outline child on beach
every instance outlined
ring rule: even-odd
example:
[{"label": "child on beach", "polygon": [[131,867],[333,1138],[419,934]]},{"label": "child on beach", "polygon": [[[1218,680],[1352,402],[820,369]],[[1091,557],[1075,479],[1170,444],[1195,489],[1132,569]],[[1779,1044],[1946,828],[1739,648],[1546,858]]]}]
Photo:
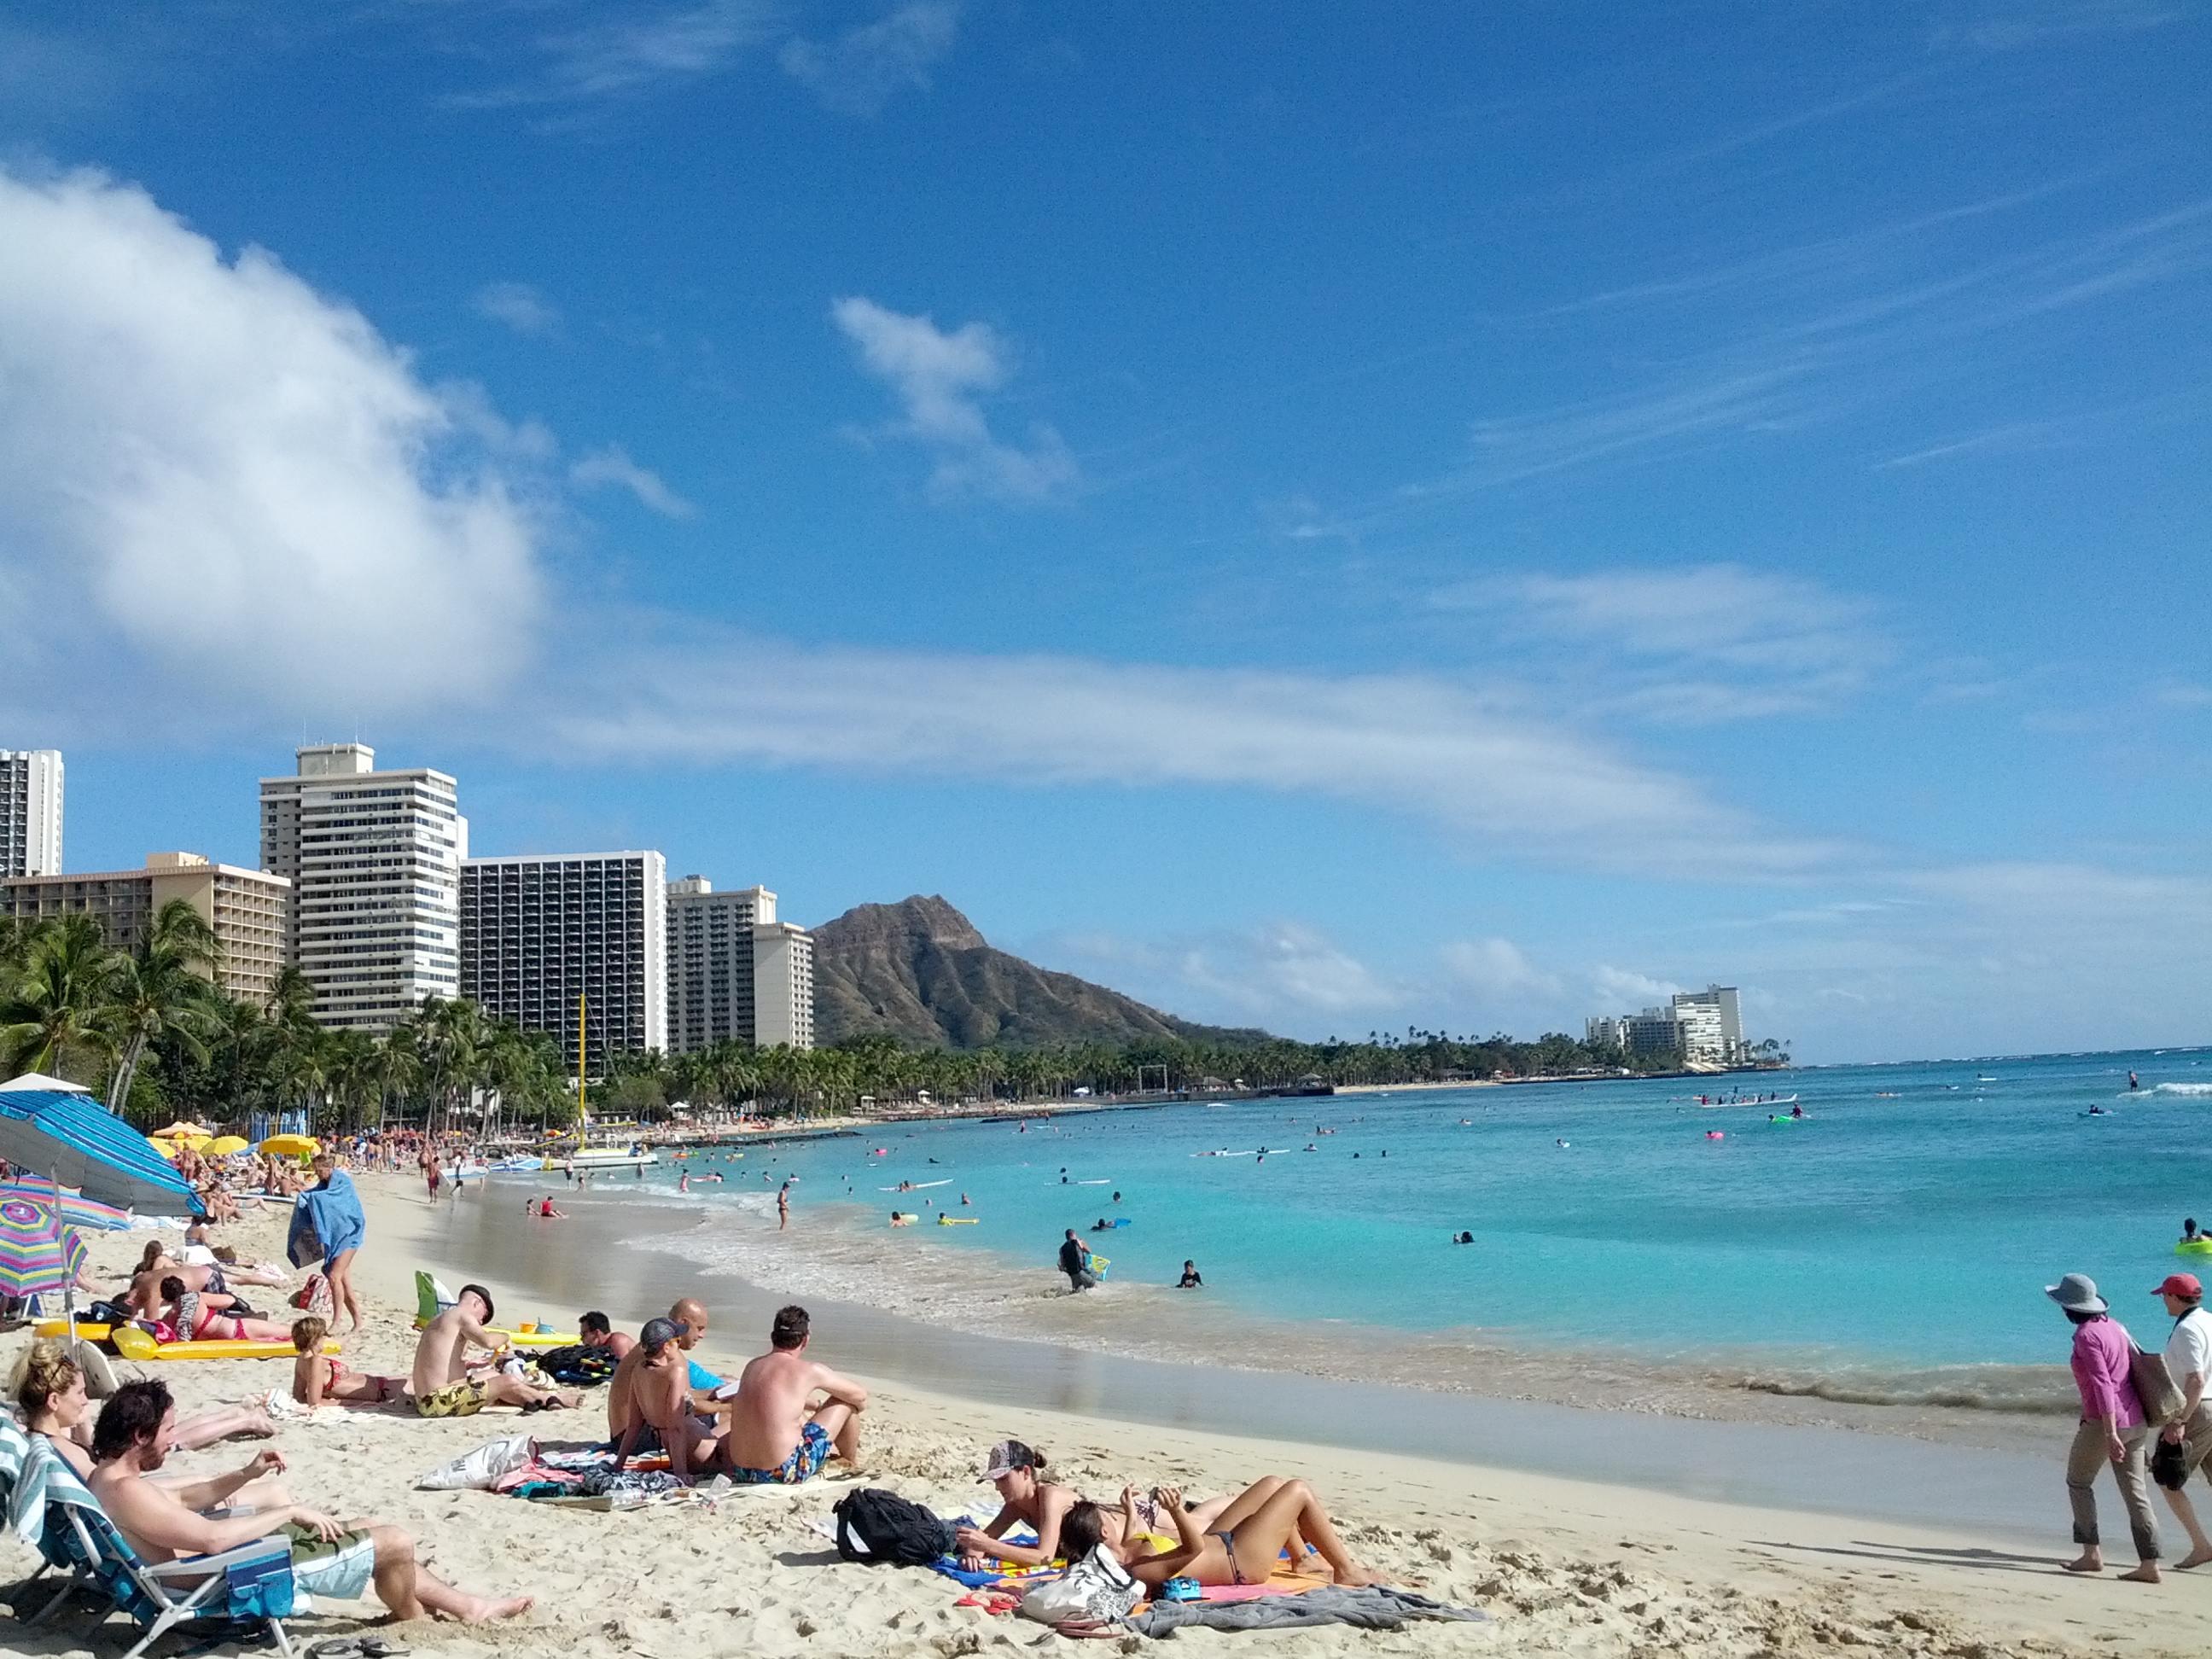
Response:
[{"label": "child on beach", "polygon": [[402,1379],[349,1372],[341,1361],[321,1352],[329,1329],[324,1319],[308,1316],[295,1322],[291,1328],[292,1341],[298,1353],[292,1381],[292,1397],[312,1410],[331,1401],[349,1406],[380,1404],[405,1391]]}]

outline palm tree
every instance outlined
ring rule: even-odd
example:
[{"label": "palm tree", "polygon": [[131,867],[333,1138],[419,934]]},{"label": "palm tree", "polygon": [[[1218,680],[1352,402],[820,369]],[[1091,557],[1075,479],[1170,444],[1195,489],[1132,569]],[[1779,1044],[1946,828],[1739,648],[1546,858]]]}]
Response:
[{"label": "palm tree", "polygon": [[205,971],[217,966],[223,952],[211,925],[187,900],[178,898],[166,902],[134,949],[116,957],[109,978],[106,1003],[97,1016],[101,1030],[117,1054],[108,1093],[111,1111],[124,1112],[149,1042],[165,1037],[173,1039],[194,1060],[204,1063],[209,1056],[205,1039],[218,1034],[223,1025],[216,1009],[217,990]]},{"label": "palm tree", "polygon": [[106,945],[100,922],[90,915],[65,915],[38,931],[31,939],[22,965],[0,1001],[0,1056],[11,1077],[24,1072],[57,1073],[76,1058],[108,1055],[113,1047],[100,1020],[115,981],[117,957]]}]

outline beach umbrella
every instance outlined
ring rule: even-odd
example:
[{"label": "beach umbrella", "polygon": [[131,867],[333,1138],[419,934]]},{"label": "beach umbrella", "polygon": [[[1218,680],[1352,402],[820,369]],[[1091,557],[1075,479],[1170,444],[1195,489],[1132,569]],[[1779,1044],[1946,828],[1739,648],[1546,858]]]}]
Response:
[{"label": "beach umbrella", "polygon": [[68,1289],[75,1276],[70,1266],[70,1253],[52,1208],[20,1197],[0,1200],[0,1292],[24,1299],[46,1291]]},{"label": "beach umbrella", "polygon": [[83,1091],[21,1088],[21,1080],[0,1085],[0,1158],[103,1203],[163,1213],[201,1213],[204,1208],[196,1192],[163,1159],[146,1137],[130,1128]]},{"label": "beach umbrella", "polygon": [[158,1131],[151,1132],[149,1138],[165,1140],[199,1141],[213,1138],[210,1130],[187,1121],[179,1121]]},{"label": "beach umbrella", "polygon": [[182,1149],[168,1142],[152,1140],[148,1143],[162,1158],[173,1161]]},{"label": "beach umbrella", "polygon": [[240,1136],[228,1135],[216,1139],[204,1149],[213,1156],[227,1156],[248,1150],[252,1144]]},{"label": "beach umbrella", "polygon": [[319,1143],[313,1137],[288,1133],[270,1136],[260,1143],[259,1151],[271,1155],[289,1157],[309,1157],[319,1150]]},{"label": "beach umbrella", "polygon": [[58,1208],[59,1218],[65,1226],[83,1229],[112,1231],[127,1230],[131,1218],[125,1210],[89,1199],[78,1193],[62,1189],[58,1203],[52,1188],[46,1183],[0,1182],[0,1200],[20,1199]]}]

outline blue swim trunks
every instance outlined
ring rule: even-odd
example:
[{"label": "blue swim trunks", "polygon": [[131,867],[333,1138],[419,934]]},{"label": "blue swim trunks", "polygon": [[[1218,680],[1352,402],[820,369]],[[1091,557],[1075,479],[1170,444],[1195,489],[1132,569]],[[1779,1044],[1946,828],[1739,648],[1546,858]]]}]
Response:
[{"label": "blue swim trunks", "polygon": [[819,1424],[810,1420],[803,1425],[799,1443],[781,1464],[772,1469],[733,1468],[731,1478],[739,1484],[799,1484],[817,1474],[834,1449],[833,1441]]}]

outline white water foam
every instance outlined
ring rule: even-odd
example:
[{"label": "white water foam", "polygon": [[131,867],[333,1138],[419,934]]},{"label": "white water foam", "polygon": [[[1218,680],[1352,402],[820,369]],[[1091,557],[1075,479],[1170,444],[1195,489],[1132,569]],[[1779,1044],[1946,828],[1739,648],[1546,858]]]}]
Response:
[{"label": "white water foam", "polygon": [[2148,1092],[2191,1097],[2212,1097],[2212,1083],[2159,1083]]}]

